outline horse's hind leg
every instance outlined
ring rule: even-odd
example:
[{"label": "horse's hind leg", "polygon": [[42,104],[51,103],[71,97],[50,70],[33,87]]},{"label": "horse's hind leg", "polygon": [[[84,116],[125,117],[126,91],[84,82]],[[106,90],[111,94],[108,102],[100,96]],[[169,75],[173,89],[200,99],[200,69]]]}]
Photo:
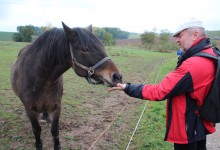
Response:
[{"label": "horse's hind leg", "polygon": [[38,120],[38,114],[32,111],[33,110],[27,110],[26,108],[26,112],[28,117],[30,121],[32,126],[32,130],[34,134],[35,138],[35,144],[36,150],[42,150],[42,144],[40,136],[41,134],[41,127]]},{"label": "horse's hind leg", "polygon": [[57,107],[52,113],[53,117],[52,115],[53,118],[51,124],[51,133],[53,137],[54,143],[54,150],[60,150],[61,148],[59,138],[59,120],[61,108],[59,107]]}]

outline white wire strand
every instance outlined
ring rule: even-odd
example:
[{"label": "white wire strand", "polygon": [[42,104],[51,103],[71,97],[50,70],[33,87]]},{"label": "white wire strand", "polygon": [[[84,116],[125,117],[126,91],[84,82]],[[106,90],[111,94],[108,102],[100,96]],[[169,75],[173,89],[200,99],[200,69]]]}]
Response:
[{"label": "white wire strand", "polygon": [[[147,105],[148,101],[146,101],[145,105],[141,114],[135,128],[132,135],[126,148],[126,150],[128,150],[128,149],[133,138],[136,131],[141,120]],[[156,78],[154,83],[157,83],[157,80],[159,76],[160,71],[160,67]],[[162,59],[161,63],[162,65],[163,61]]]}]

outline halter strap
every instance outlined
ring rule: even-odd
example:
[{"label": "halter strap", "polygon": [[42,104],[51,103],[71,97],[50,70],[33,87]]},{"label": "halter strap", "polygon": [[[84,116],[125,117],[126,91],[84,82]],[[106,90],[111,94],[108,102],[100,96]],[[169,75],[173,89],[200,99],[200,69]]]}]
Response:
[{"label": "halter strap", "polygon": [[95,66],[89,67],[85,66],[79,63],[75,58],[72,51],[73,51],[72,48],[71,44],[69,43],[70,50],[72,62],[72,68],[75,69],[73,65],[73,64],[76,65],[81,68],[87,71],[88,75],[88,77],[86,77],[86,78],[89,83],[96,84],[91,80],[91,76],[95,73],[95,69],[96,69],[100,66],[105,62],[108,60],[110,60],[110,58],[108,57],[106,57],[101,60],[94,65]]},{"label": "halter strap", "polygon": [[[89,67],[88,73],[91,74],[92,75],[94,73],[95,69],[102,65],[102,64],[108,60],[110,60],[110,58],[108,57],[106,57],[104,58],[98,62],[92,67]],[[92,73],[90,73],[90,72],[91,72]]]}]

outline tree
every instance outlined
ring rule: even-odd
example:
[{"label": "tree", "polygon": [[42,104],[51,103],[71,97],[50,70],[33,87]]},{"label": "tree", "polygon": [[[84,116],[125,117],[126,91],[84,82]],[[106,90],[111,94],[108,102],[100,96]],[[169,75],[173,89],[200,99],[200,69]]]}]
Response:
[{"label": "tree", "polygon": [[129,36],[129,32],[123,31],[121,29],[117,28],[106,27],[104,28],[105,30],[106,31],[112,34],[114,40],[115,39],[128,39]]},{"label": "tree", "polygon": [[52,24],[50,23],[48,24],[46,25],[48,26],[44,26],[40,27],[41,33],[40,34],[53,28],[54,28]]},{"label": "tree", "polygon": [[93,33],[101,40],[102,40],[106,31],[102,28],[94,27],[93,29]]},{"label": "tree", "polygon": [[22,37],[20,33],[14,33],[12,36],[13,40],[17,42],[22,42]]},{"label": "tree", "polygon": [[24,26],[18,26],[17,29],[18,33],[16,33],[13,35],[13,39],[17,42],[31,42],[32,38],[31,40],[31,35],[33,35],[35,31],[35,27],[32,25],[28,25]]},{"label": "tree", "polygon": [[111,33],[107,32],[105,32],[103,36],[102,42],[107,46],[113,45],[114,43],[113,37]]},{"label": "tree", "polygon": [[160,42],[162,46],[162,49],[166,49],[166,46],[168,42],[170,36],[170,32],[166,29],[165,30],[161,30],[160,37]]},{"label": "tree", "polygon": [[141,38],[142,44],[146,46],[147,48],[151,49],[153,45],[155,42],[156,38],[156,34],[153,32],[149,32],[148,31],[144,32],[142,35],[141,33]]},{"label": "tree", "polygon": [[115,43],[115,42],[112,34],[106,31],[104,30],[106,29],[95,27],[93,29],[94,34],[101,40],[103,44],[108,46],[116,44]]}]

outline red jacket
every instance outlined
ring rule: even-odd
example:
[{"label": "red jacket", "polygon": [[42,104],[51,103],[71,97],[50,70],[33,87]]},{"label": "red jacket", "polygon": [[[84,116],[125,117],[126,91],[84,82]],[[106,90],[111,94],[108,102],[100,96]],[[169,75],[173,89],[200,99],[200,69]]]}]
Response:
[{"label": "red jacket", "polygon": [[[167,106],[166,125],[167,129],[165,139],[166,140],[174,143],[185,144],[204,139],[207,133],[211,133],[215,132],[214,125],[210,122],[200,119],[197,109],[197,105],[201,106],[211,86],[215,74],[215,70],[214,61],[207,58],[197,56],[193,56],[182,62],[182,63],[177,69],[171,72],[163,79],[161,83],[154,85],[144,85],[142,89],[142,98],[148,100],[155,101],[162,100],[167,98]],[[201,51],[206,52],[215,55],[211,47],[207,49]]]}]

